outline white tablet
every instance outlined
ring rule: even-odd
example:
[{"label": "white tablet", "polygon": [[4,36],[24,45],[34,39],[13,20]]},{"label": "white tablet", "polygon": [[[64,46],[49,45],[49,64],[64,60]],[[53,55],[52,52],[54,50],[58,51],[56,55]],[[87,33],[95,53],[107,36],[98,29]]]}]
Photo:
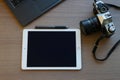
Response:
[{"label": "white tablet", "polygon": [[22,70],[80,70],[82,65],[81,62],[81,39],[80,30],[78,29],[24,29],[23,32],[23,36],[22,53]]}]

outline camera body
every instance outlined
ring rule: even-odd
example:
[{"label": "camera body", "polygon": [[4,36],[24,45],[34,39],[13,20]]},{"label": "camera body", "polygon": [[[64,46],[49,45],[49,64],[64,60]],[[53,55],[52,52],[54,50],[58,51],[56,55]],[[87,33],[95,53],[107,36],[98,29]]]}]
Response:
[{"label": "camera body", "polygon": [[93,12],[95,15],[95,16],[86,20],[81,21],[80,24],[81,29],[84,34],[90,34],[94,32],[100,31],[107,37],[109,37],[114,34],[115,30],[116,30],[113,22],[112,19],[111,13],[110,13],[108,8],[106,4],[105,3],[101,1],[98,1],[93,3],[94,9],[93,7]]}]

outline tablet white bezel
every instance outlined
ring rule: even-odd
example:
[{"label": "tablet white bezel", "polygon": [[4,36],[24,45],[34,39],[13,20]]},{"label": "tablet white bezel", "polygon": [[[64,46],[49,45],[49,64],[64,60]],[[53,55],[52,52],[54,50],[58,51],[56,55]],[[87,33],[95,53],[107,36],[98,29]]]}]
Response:
[{"label": "tablet white bezel", "polygon": [[[23,41],[22,46],[22,65],[21,66],[22,70],[80,70],[82,68],[81,53],[81,35],[79,34],[81,34],[79,29],[24,29],[23,32],[23,39],[22,43]],[[71,31],[75,31],[76,33],[76,67],[27,67],[27,50],[28,36],[28,32],[30,31],[53,31],[51,32],[56,31],[64,31],[68,32]]]}]

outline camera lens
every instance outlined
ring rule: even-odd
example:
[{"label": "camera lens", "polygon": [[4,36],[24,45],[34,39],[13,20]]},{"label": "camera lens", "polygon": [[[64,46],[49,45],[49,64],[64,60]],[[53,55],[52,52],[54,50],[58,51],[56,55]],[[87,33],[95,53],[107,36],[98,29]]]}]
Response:
[{"label": "camera lens", "polygon": [[91,18],[87,19],[89,20],[84,20],[80,22],[80,27],[83,33],[87,35],[88,34],[90,34],[94,32],[100,31],[100,24],[97,18],[98,17],[93,17]]}]

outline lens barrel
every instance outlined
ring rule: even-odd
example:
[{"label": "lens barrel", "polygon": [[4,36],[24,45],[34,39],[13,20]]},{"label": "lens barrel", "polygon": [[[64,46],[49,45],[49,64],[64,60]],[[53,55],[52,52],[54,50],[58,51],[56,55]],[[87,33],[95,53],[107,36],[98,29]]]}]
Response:
[{"label": "lens barrel", "polygon": [[97,17],[94,17],[90,18],[88,20],[84,20],[80,22],[80,27],[83,33],[87,35],[92,33],[95,32],[100,31],[100,25],[99,21]]}]

